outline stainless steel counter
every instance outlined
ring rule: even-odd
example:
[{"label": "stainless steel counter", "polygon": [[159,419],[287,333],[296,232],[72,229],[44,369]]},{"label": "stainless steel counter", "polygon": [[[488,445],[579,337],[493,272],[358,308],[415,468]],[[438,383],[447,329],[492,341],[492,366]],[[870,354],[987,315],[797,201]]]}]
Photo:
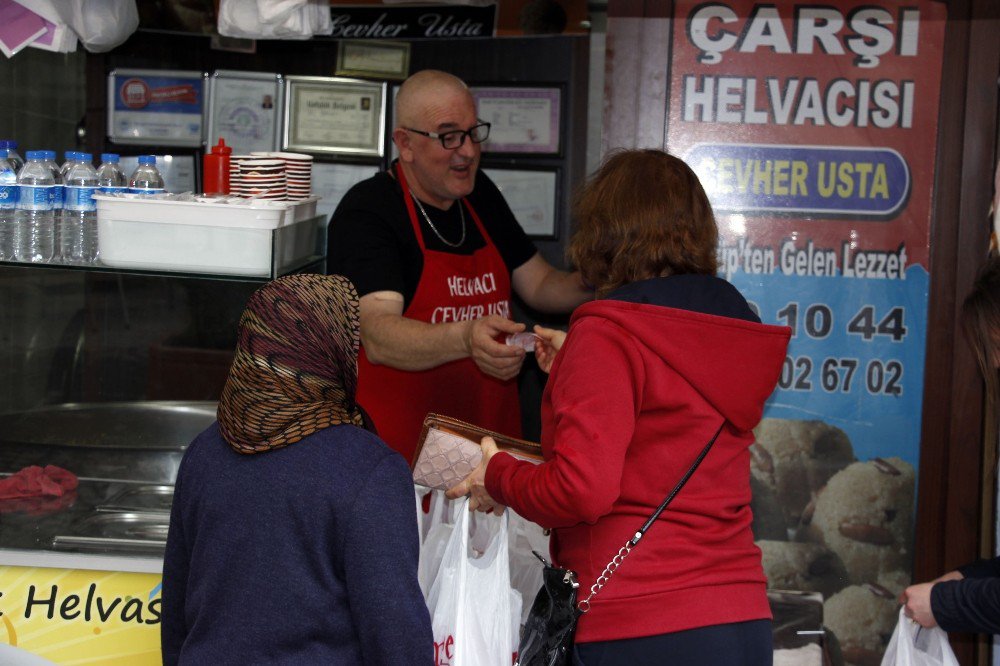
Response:
[{"label": "stainless steel counter", "polygon": [[[188,442],[215,420],[216,402],[134,402],[130,403],[66,404],[11,414],[0,414],[0,476],[7,476],[29,465],[56,465],[72,472],[80,478],[77,490],[62,498],[0,501],[0,564],[102,568],[112,566],[121,571],[120,558],[134,559],[140,571],[158,567],[165,543],[176,472]],[[59,564],[42,564],[30,555],[42,556],[41,561]]]},{"label": "stainless steel counter", "polygon": [[95,555],[134,558],[162,558],[169,521],[169,502],[172,497],[172,486],[84,479],[80,480],[78,488],[64,498],[42,501],[8,500],[0,503],[0,564],[15,564],[40,566],[37,556],[62,554],[61,565],[73,568],[105,568],[96,566],[84,567],[80,565],[81,555]]},{"label": "stainless steel counter", "polygon": [[172,484],[184,450],[189,442],[215,420],[217,403],[207,401],[143,401],[141,402],[71,403],[0,415],[0,473],[13,473],[29,465],[56,465],[83,477],[113,480]]}]

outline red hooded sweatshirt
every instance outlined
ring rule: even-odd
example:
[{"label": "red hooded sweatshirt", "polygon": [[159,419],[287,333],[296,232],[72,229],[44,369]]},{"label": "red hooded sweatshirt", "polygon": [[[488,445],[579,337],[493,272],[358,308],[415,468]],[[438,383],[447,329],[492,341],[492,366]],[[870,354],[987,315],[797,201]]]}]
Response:
[{"label": "red hooded sweatshirt", "polygon": [[[573,315],[567,339],[556,358],[543,395],[541,440],[546,462],[536,466],[503,454],[495,455],[487,468],[486,487],[491,496],[526,518],[552,530],[551,554],[557,565],[577,571],[582,600],[609,561],[658,506],[725,420],[726,425],[702,464],[580,618],[575,640],[589,642],[648,636],[719,624],[771,618],[760,554],[751,533],[750,445],[765,402],[777,383],[791,329],[757,323],[737,290],[723,280],[708,276],[678,276],[644,281],[641,292],[674,291],[694,284],[694,298],[650,299],[644,295],[629,303],[611,297],[583,305]],[[713,302],[736,298],[748,315],[745,319],[713,314]],[[666,300],[703,311],[652,304]]]}]

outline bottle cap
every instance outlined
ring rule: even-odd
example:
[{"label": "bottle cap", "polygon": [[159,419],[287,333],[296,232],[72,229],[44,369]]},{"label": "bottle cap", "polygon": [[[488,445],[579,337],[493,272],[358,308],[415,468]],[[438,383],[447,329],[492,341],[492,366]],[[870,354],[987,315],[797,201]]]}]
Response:
[{"label": "bottle cap", "polygon": [[76,151],[65,151],[64,155],[65,157],[65,161],[71,161],[78,160],[80,154]]},{"label": "bottle cap", "polygon": [[220,137],[218,143],[212,147],[211,154],[218,154],[227,155],[232,153],[232,148],[226,145],[224,139]]},{"label": "bottle cap", "polygon": [[51,150],[40,151],[44,153],[44,159],[50,161],[54,161],[56,156],[56,152]]},{"label": "bottle cap", "polygon": [[77,155],[77,161],[92,162],[93,158],[92,153],[79,152],[75,154]]},{"label": "bottle cap", "polygon": [[101,153],[101,161],[103,162],[118,163],[121,157],[117,154],[111,153]]},{"label": "bottle cap", "polygon": [[151,155],[143,155],[138,157],[138,164],[143,165],[156,165],[156,160],[155,156]]},{"label": "bottle cap", "polygon": [[27,151],[26,155],[28,160],[44,160],[46,157],[46,151]]}]

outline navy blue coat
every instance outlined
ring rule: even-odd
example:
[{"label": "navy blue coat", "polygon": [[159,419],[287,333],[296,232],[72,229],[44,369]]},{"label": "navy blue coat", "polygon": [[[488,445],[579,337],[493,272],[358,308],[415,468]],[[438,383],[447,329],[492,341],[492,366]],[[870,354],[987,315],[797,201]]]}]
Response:
[{"label": "navy blue coat", "polygon": [[959,568],[965,579],[957,581],[948,581],[935,584],[931,589],[931,608],[936,621],[947,632],[975,632],[1000,634],[1000,556],[991,560],[984,560]]},{"label": "navy blue coat", "polygon": [[425,665],[433,663],[433,642],[429,614],[417,582],[418,544],[415,500],[409,468],[402,457],[369,432],[349,425],[329,427],[287,447],[253,455],[239,454],[227,446],[215,423],[195,439],[186,452],[178,472],[164,564],[162,599],[162,648],[164,664],[358,664]]}]

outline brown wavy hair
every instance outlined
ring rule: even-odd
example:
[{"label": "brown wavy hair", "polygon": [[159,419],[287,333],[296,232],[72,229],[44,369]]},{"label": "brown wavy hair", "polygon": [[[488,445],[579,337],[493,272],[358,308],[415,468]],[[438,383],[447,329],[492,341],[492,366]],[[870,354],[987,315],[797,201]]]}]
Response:
[{"label": "brown wavy hair", "polygon": [[595,287],[596,296],[600,297],[625,284],[654,277],[681,274],[715,274],[717,270],[716,250],[718,231],[710,203],[695,173],[680,159],[660,150],[624,150],[611,155],[578,194],[573,208],[578,228],[567,249],[569,260],[580,270],[585,281]]},{"label": "brown wavy hair", "polygon": [[984,418],[986,429],[984,437],[988,444],[985,461],[986,466],[990,469],[996,468],[998,456],[997,443],[1000,426],[1000,361],[1000,258],[992,255],[980,270],[973,286],[963,303],[960,320],[964,334],[977,360],[985,385]]}]

